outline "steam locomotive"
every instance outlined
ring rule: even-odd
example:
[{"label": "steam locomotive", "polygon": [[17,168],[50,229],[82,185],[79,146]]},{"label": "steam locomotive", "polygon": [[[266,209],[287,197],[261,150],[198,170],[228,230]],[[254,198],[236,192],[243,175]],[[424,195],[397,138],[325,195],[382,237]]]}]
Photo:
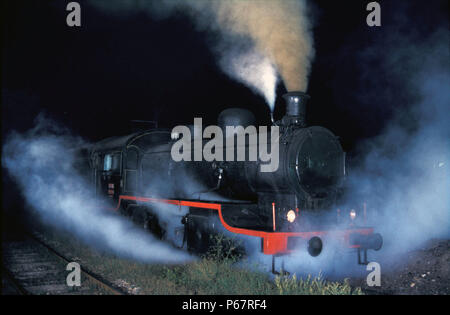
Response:
[{"label": "steam locomotive", "polygon": [[[190,252],[205,252],[210,244],[210,236],[222,230],[261,239],[261,252],[274,257],[290,253],[302,247],[306,248],[312,256],[318,256],[328,240],[338,241],[346,248],[353,248],[358,252],[358,263],[367,263],[367,249],[379,250],[382,245],[381,235],[355,218],[364,214],[366,210],[334,209],[341,193],[345,176],[345,154],[337,137],[330,131],[322,127],[306,125],[305,112],[308,95],[301,92],[291,92],[284,95],[286,102],[286,114],[280,121],[273,121],[273,127],[279,128],[279,138],[267,140],[272,146],[275,140],[279,147],[279,166],[275,172],[260,172],[260,166],[265,163],[259,159],[255,161],[239,161],[235,159],[223,161],[174,161],[171,156],[171,149],[179,135],[164,129],[154,129],[102,140],[90,147],[89,160],[92,182],[98,195],[106,196],[114,202],[114,210],[128,216],[163,239],[169,234],[168,225],[163,223],[162,216],[169,220],[178,220],[180,216],[164,214],[162,206],[170,206],[180,210],[183,230],[176,230],[183,235],[182,247],[185,243]],[[251,112],[238,108],[224,110],[218,117],[218,127],[236,126],[249,127],[256,121]],[[247,155],[252,145],[249,140],[243,146]],[[237,149],[238,144],[234,141],[233,146]]]}]

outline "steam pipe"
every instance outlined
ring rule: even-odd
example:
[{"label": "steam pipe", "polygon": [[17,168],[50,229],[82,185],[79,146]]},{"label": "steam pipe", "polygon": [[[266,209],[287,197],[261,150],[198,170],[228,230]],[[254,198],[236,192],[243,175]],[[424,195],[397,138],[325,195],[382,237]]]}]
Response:
[{"label": "steam pipe", "polygon": [[376,233],[368,235],[360,235],[355,233],[350,235],[349,240],[350,245],[357,245],[364,249],[372,249],[377,251],[381,249],[383,244],[383,240],[382,236],[378,233]]}]

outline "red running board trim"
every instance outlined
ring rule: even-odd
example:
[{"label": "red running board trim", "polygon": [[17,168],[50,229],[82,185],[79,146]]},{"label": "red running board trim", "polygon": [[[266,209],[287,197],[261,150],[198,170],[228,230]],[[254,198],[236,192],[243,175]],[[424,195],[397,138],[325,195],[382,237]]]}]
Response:
[{"label": "red running board trim", "polygon": [[[132,196],[120,195],[117,207],[113,209],[117,211],[120,207],[122,200],[127,200],[154,203],[161,203],[214,210],[218,211],[219,218],[223,226],[230,232],[234,233],[263,238],[263,253],[269,255],[290,253],[291,251],[287,249],[287,243],[288,237],[300,237],[307,240],[314,236],[323,236],[331,233],[328,231],[295,232],[269,232],[246,229],[233,227],[227,224],[224,219],[222,213],[222,205],[217,203],[199,202],[180,200],[163,199]],[[335,237],[342,238],[342,241],[349,247],[354,248],[358,248],[358,245],[349,245],[348,242],[350,234],[355,233],[366,235],[373,234],[373,228],[362,228],[360,229],[350,229],[335,231],[332,232]]]}]

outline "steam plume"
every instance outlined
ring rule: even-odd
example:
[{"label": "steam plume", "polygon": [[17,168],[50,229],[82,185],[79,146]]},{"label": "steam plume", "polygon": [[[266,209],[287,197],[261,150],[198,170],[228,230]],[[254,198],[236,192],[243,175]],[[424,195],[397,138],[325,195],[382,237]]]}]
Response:
[{"label": "steam plume", "polygon": [[[383,84],[378,84],[374,78],[389,77],[389,83],[396,87],[395,92],[407,100],[407,104],[400,109],[386,124],[384,130],[378,135],[359,144],[358,153],[359,163],[352,162],[347,180],[348,186],[346,197],[337,208],[349,210],[355,207],[358,211],[357,219],[362,216],[362,202],[367,202],[368,224],[375,227],[375,231],[383,234],[384,244],[379,252],[369,251],[369,260],[379,262],[386,271],[391,263],[398,264],[407,262],[404,255],[408,251],[417,249],[432,238],[450,238],[450,131],[449,114],[450,95],[447,90],[450,83],[450,53],[448,43],[448,23],[443,27],[439,27],[432,32],[427,32],[425,37],[420,37],[409,28],[403,26],[402,30],[408,30],[408,34],[390,31],[389,35],[369,47],[353,60],[361,65],[361,81],[368,86],[364,80],[370,80],[371,89],[364,90],[359,96],[369,101],[364,106],[379,106],[380,95],[385,99],[395,99]],[[314,258],[309,257],[304,246],[298,253],[286,259],[286,270],[304,273],[321,271],[327,274],[346,275],[354,273],[367,274],[364,266],[357,266],[354,254],[343,256],[328,240],[324,240],[324,253]],[[376,69],[367,69],[365,65],[372,64],[374,59],[380,63]],[[335,217],[335,211],[330,211],[327,215]],[[393,107],[392,103],[383,105]]]},{"label": "steam plume", "polygon": [[45,222],[66,230],[70,232],[87,243],[120,256],[146,262],[183,262],[190,259],[189,255],[162,242],[134,226],[131,222],[107,210],[103,210],[99,207],[100,202],[94,194],[90,186],[76,170],[78,161],[73,149],[86,144],[81,139],[70,136],[54,128],[55,124],[39,116],[37,126],[25,134],[11,133],[3,146],[2,165],[19,185],[28,205],[36,211]]},{"label": "steam plume", "polygon": [[[274,62],[288,90],[306,90],[308,76],[310,69],[310,63],[314,53],[309,23],[306,13],[306,6],[305,1],[293,0],[281,0],[269,1],[265,0],[247,1],[233,0],[229,1],[213,1],[212,10],[216,16],[218,27],[225,33],[248,35],[255,43],[258,51],[265,55]],[[194,6],[198,1],[193,1]]]},{"label": "steam plume", "polygon": [[[234,79],[244,83],[254,91],[264,97],[273,112],[277,79],[277,71],[281,76],[288,90],[295,90],[306,91],[311,62],[314,55],[313,40],[310,28],[310,24],[305,0],[232,0],[222,1],[200,0],[143,1],[131,0],[108,1],[96,0],[93,4],[111,12],[129,12],[144,11],[156,18],[165,18],[172,14],[181,12],[189,14],[199,29],[212,31],[220,34],[219,42],[211,43],[212,49],[217,55],[222,70]],[[252,45],[244,45],[250,41]]]}]

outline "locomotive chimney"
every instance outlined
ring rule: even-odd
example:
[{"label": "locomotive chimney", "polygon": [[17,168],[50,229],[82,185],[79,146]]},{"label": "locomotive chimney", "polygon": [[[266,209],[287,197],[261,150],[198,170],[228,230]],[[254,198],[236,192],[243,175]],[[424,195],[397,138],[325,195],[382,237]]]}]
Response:
[{"label": "locomotive chimney", "polygon": [[289,92],[283,95],[286,102],[286,115],[283,119],[284,122],[288,124],[294,124],[302,126],[306,126],[306,104],[310,97],[310,96],[305,93],[297,91]]}]

